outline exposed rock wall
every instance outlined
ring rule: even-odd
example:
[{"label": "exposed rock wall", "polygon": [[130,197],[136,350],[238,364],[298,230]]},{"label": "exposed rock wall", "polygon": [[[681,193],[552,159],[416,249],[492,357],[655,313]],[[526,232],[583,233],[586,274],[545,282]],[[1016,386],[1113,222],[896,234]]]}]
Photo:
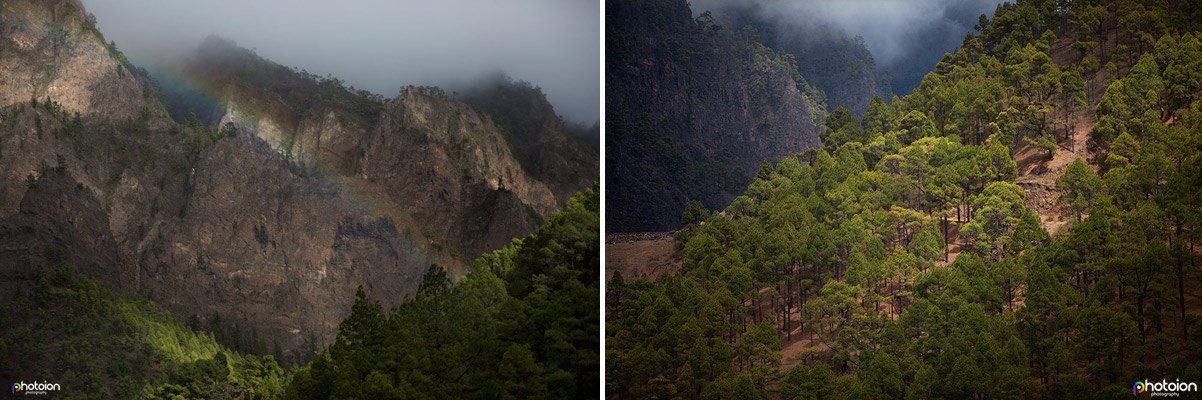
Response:
[{"label": "exposed rock wall", "polygon": [[[228,106],[220,125],[229,123],[266,141],[272,149],[301,168],[318,171],[346,182],[372,203],[379,205],[402,232],[409,232],[424,246],[449,255],[452,272],[461,272],[470,259],[533,231],[541,220],[555,211],[572,193],[585,187],[595,178],[595,159],[579,155],[577,147],[555,142],[566,140],[566,129],[557,116],[533,115],[527,117],[546,126],[521,144],[510,143],[513,131],[502,128],[491,114],[473,106],[421,88],[409,88],[393,99],[351,107],[365,100],[345,89],[325,83],[315,83],[301,74],[281,67],[222,39],[208,39],[185,72],[221,93]],[[299,87],[322,91],[324,100],[292,100]],[[271,82],[243,78],[266,73],[262,71],[276,71]],[[527,110],[532,113],[551,113],[549,104]],[[513,154],[520,149],[526,157]]]},{"label": "exposed rock wall", "polygon": [[546,184],[561,204],[576,193],[589,187],[596,178],[595,172],[599,166],[599,152],[595,145],[589,144],[588,132],[572,132],[555,112],[553,107],[539,88],[525,82],[513,81],[502,74],[482,84],[460,97],[468,104],[488,115],[503,136],[513,156],[529,176]]},{"label": "exposed rock wall", "polygon": [[[505,245],[513,233],[532,231],[541,219],[557,208],[557,201],[547,186],[527,175],[510,153],[504,139],[489,120],[463,104],[407,90],[389,104],[381,116],[363,163],[363,174],[386,189],[390,196],[407,205],[417,220],[429,222],[425,225],[435,237],[444,238],[468,254],[477,254],[483,250]],[[498,221],[479,218],[480,214],[496,216]]]},{"label": "exposed rock wall", "polygon": [[29,188],[20,204],[20,211],[0,219],[0,272],[4,277],[0,285],[30,285],[56,268],[69,268],[80,271],[109,284],[117,291],[129,294],[135,293],[136,272],[121,260],[114,238],[108,229],[107,215],[103,211],[100,203],[90,190],[79,184],[68,173],[49,170]]},{"label": "exposed rock wall", "polygon": [[783,19],[766,12],[752,3],[733,2],[712,11],[716,13],[720,22],[730,29],[740,30],[747,28],[754,29],[756,39],[768,47],[793,56],[800,72],[807,81],[824,93],[829,111],[842,106],[858,116],[862,116],[873,97],[879,96],[888,101],[892,95],[887,76],[877,72],[874,58],[860,37],[852,37],[838,28],[812,21]]},{"label": "exposed rock wall", "polygon": [[220,140],[202,154],[190,174],[179,215],[164,217],[141,256],[141,290],[177,314],[197,316],[202,322],[216,314],[226,321],[257,329],[257,335],[289,349],[301,348],[309,338],[299,332],[313,334],[321,344],[333,339],[338,323],[352,302],[355,289],[359,284],[386,303],[397,304],[415,289],[430,258],[391,229],[388,223],[356,207],[338,187],[294,176],[265,143],[242,133]]},{"label": "exposed rock wall", "polygon": [[85,116],[119,121],[136,118],[145,113],[161,124],[167,112],[153,98],[147,84],[111,55],[111,50],[82,11],[79,5],[72,1],[47,1],[13,0],[0,3],[0,71],[4,72],[0,84],[0,107],[28,101],[32,98],[44,99],[48,97],[60,103],[70,112],[79,112]]},{"label": "exposed rock wall", "polygon": [[740,33],[693,20],[687,2],[681,1],[616,1],[607,3],[607,66],[606,70],[607,134],[607,227],[615,231],[669,230],[679,225],[679,218],[689,201],[698,200],[713,210],[723,207],[747,185],[761,162],[779,160],[782,156],[818,145],[818,126],[826,111],[819,92],[807,84],[790,61]]},{"label": "exposed rock wall", "polygon": [[[217,318],[269,346],[277,345],[289,356],[305,358],[304,349],[324,347],[334,338],[359,286],[391,306],[412,295],[426,269],[435,262],[461,275],[470,259],[529,233],[561,205],[560,190],[524,171],[492,118],[463,103],[412,91],[390,101],[367,98],[333,84],[289,79],[290,69],[263,60],[264,69],[248,83],[209,77],[226,95],[227,109],[222,130],[178,124],[168,117],[156,91],[117,59],[74,1],[10,0],[0,5],[0,140],[0,273],[0,287],[33,283],[60,265],[74,268],[127,294],[145,294],[177,316],[211,328]],[[223,61],[242,66],[236,56]],[[43,104],[47,95],[56,105]]]}]

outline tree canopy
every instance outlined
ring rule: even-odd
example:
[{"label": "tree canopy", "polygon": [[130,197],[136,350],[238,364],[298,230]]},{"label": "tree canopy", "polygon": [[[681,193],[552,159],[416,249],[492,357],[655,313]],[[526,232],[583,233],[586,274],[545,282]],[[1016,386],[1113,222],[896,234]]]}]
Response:
[{"label": "tree canopy", "polygon": [[[1090,398],[1123,395],[1136,375],[1202,380],[1202,317],[1188,309],[1186,293],[1198,294],[1198,242],[1202,233],[1202,121],[1198,62],[1199,6],[1171,9],[1168,3],[1024,0],[999,5],[992,19],[984,16],[960,49],[946,55],[913,93],[889,102],[873,98],[862,120],[839,108],[825,119],[821,146],[763,168],[744,193],[719,213],[690,213],[678,235],[684,268],[657,281],[621,281],[621,295],[607,299],[607,392],[618,398],[1003,398]],[[1105,26],[1117,26],[1117,41],[1107,38]],[[1048,162],[1047,170],[1030,169],[1031,161]],[[1041,154],[1020,161],[1015,154]],[[1075,138],[1088,129],[1086,144]]]}]

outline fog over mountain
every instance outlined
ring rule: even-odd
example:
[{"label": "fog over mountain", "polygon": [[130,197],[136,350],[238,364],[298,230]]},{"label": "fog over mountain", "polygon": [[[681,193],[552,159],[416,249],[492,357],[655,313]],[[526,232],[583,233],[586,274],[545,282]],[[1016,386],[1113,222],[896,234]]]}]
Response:
[{"label": "fog over mountain", "polygon": [[248,2],[233,0],[151,2],[136,0],[82,0],[88,11],[94,14],[101,30],[136,62],[153,69],[154,64],[194,49],[206,35],[220,35],[279,63],[322,75],[331,74],[354,86],[391,97],[404,85],[439,85],[457,91],[478,80],[481,74],[498,70],[541,87],[558,112],[568,120],[590,124],[599,118],[599,36],[598,3],[585,0],[533,0],[518,2],[499,2],[484,0],[451,0],[434,2],[367,0],[328,2],[269,0]]},{"label": "fog over mountain", "polygon": [[793,29],[811,29],[833,27],[863,38],[879,69],[891,76],[893,92],[905,95],[918,84],[925,73],[930,71],[943,54],[959,47],[966,33],[971,32],[981,14],[991,15],[1001,0],[863,0],[829,1],[806,0],[792,1],[768,0],[695,0],[693,9],[696,14],[708,10],[717,10],[739,3],[756,7],[768,17]]}]

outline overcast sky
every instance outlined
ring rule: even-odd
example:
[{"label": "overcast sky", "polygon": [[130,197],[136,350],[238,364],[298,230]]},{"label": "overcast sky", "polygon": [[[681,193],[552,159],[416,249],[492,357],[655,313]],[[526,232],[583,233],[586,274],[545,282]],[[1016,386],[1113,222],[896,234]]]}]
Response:
[{"label": "overcast sky", "polygon": [[1001,0],[727,0],[693,0],[694,12],[699,13],[707,9],[716,9],[723,5],[738,2],[759,4],[761,10],[782,21],[803,24],[814,22],[824,22],[842,29],[850,35],[863,37],[879,68],[893,77],[895,92],[906,95],[926,72],[931,71],[943,54],[959,47],[965,34],[971,32],[981,14],[991,15]]},{"label": "overcast sky", "polygon": [[343,1],[259,0],[156,1],[134,0],[83,0],[86,8],[96,16],[102,32],[136,62],[151,64],[159,59],[195,49],[202,39],[211,34],[229,38],[273,61],[320,75],[332,74],[354,85],[392,98],[403,85],[440,85],[449,89],[477,79],[481,74],[501,69],[515,79],[528,81],[542,88],[559,113],[571,121],[591,123],[599,118],[600,25],[598,0],[448,0],[426,1],[366,0]]}]

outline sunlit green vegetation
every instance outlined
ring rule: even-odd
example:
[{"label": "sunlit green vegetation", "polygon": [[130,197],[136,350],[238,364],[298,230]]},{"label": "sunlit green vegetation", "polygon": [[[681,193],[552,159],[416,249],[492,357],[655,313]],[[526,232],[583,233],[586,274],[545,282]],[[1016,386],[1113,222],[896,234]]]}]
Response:
[{"label": "sunlit green vegetation", "polygon": [[[827,117],[820,148],[763,166],[745,192],[718,214],[692,209],[683,218],[692,224],[678,234],[685,263],[679,273],[656,282],[611,280],[607,297],[607,391],[619,398],[749,399],[912,398],[1090,398],[1127,396],[1137,378],[1202,381],[1202,318],[1187,303],[1187,294],[1199,292],[1198,246],[1202,224],[1202,68],[1197,68],[1198,22],[1198,7],[1172,10],[1162,3],[1075,1],[1071,3],[1032,0],[999,6],[992,22],[985,18],[959,51],[945,56],[914,93],[889,104],[875,99],[861,120],[841,109]],[[1064,228],[1043,225],[1026,185],[1039,185],[1063,205]],[[1065,166],[1023,182],[1014,154],[1032,152],[1025,164],[1066,156]],[[1075,141],[1078,122],[1096,120],[1088,141]],[[1094,25],[1118,26],[1118,41],[1105,42]],[[1066,47],[1057,37],[1067,35],[1091,45]]]},{"label": "sunlit green vegetation", "polygon": [[0,323],[7,327],[0,339],[0,352],[3,356],[3,375],[18,379],[58,382],[64,389],[55,397],[68,398],[271,398],[280,395],[285,376],[284,371],[271,356],[255,356],[232,351],[217,343],[211,335],[192,331],[145,298],[130,300],[93,281],[70,272],[64,265],[42,277],[27,292],[31,295],[6,301]]}]

